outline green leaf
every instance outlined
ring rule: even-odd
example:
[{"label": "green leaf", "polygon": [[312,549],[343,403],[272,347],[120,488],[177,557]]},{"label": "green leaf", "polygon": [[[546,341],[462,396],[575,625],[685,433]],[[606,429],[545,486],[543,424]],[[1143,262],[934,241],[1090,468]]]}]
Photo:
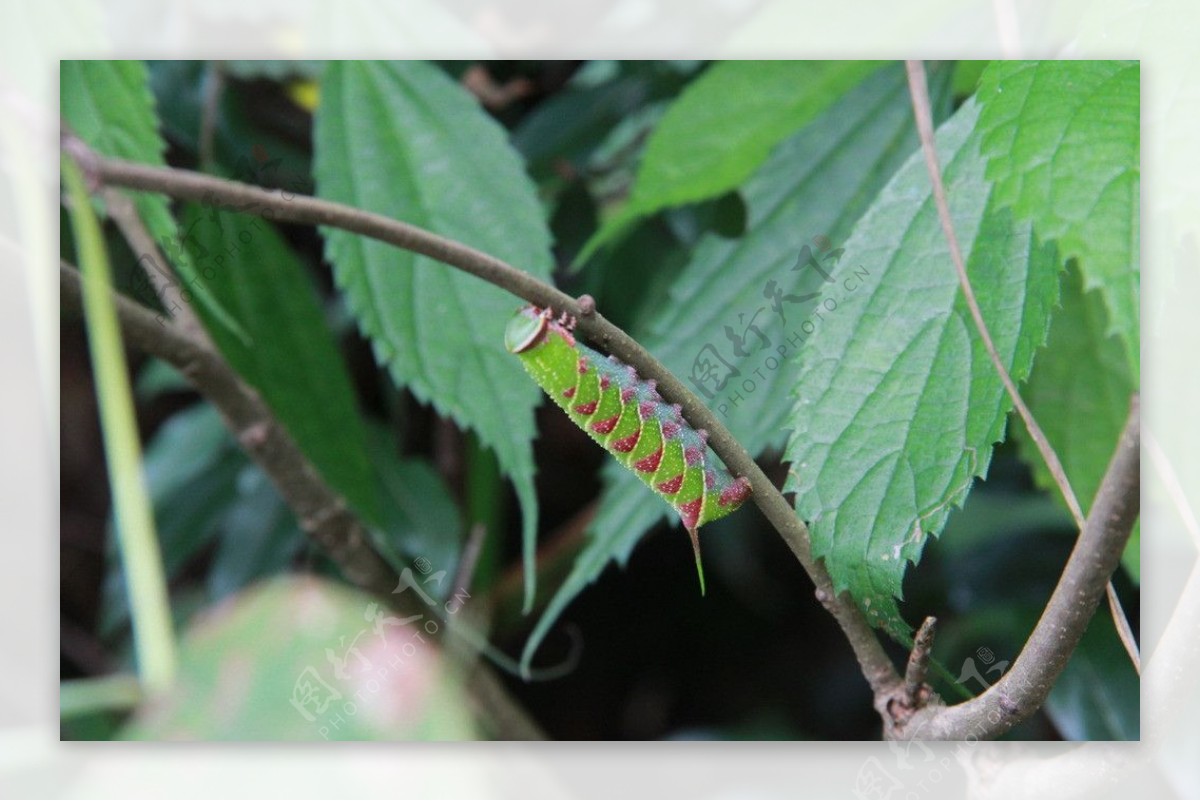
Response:
[{"label": "green leaf", "polygon": [[[815,555],[824,559],[838,591],[848,589],[873,624],[903,638],[909,630],[896,605],[907,564],[918,560],[928,535],[939,533],[953,505],[962,503],[975,476],[985,476],[994,443],[1001,439],[1010,403],[967,310],[938,220],[923,157],[916,153],[881,193],[846,244],[847,273],[864,276],[860,290],[849,294],[830,284],[825,297],[838,301],[800,350],[800,374],[787,454],[792,466],[785,489],[796,492],[797,513],[810,523]],[[1018,382],[1028,374],[1036,349],[1044,342],[1051,308],[1058,293],[1057,260],[1053,248],[1035,242],[1029,223],[1017,223],[991,199],[975,127],[980,107],[971,101],[938,131],[938,146],[954,223],[976,295],[1001,359]]]},{"label": "green leaf", "polygon": [[379,510],[370,463],[366,451],[366,437],[347,370],[325,321],[316,291],[300,262],[270,222],[260,218],[224,210],[189,205],[184,215],[185,239],[206,288],[232,314],[247,337],[245,342],[214,326],[213,338],[231,365],[258,391],[325,480],[368,520],[379,520]]},{"label": "green leaf", "polygon": [[1096,614],[1050,694],[1044,708],[1064,739],[1076,741],[1137,741],[1140,737],[1139,679],[1102,605],[1101,611]]},{"label": "green leaf", "polygon": [[[153,97],[149,89],[145,65],[138,61],[65,61],[61,63],[61,109],[65,121],[78,136],[99,154],[155,166],[164,166],[164,143],[159,135]],[[183,283],[174,282],[166,297],[167,304],[187,303],[194,298],[200,311],[206,312],[211,324],[239,337],[245,336],[231,316],[198,282],[198,274],[181,242],[177,224],[170,211],[167,198],[159,193],[137,192],[132,194],[138,214]],[[164,272],[168,266],[158,265]],[[140,259],[149,254],[137,254]]]},{"label": "green leaf", "polygon": [[[1039,355],[1022,395],[1060,460],[1085,515],[1090,508],[1128,416],[1130,398],[1138,387],[1130,371],[1125,349],[1117,337],[1109,335],[1108,315],[1100,293],[1084,291],[1078,270],[1072,266],[1063,285],[1062,308],[1055,313],[1046,347]],[[1023,425],[1014,425],[1021,455],[1032,468],[1037,483],[1066,508],[1060,492]],[[1139,578],[1137,542],[1131,542],[1122,561],[1135,579]]]},{"label": "green leaf", "polygon": [[[268,582],[231,598],[190,628],[181,642],[179,678],[169,693],[140,707],[119,738],[142,740],[320,741],[325,740],[472,740],[476,734],[466,695],[451,668],[420,620],[406,623],[395,613],[381,607],[369,596],[311,577],[285,577]],[[343,662],[339,677],[332,660]]]},{"label": "green leaf", "polygon": [[1012,207],[1018,219],[1033,221],[1036,234],[1043,240],[1055,240],[1062,259],[1079,259],[1086,289],[1098,289],[1109,312],[1108,332],[1120,336],[1135,377],[1139,374],[1139,319],[1140,65],[1135,61],[996,61],[985,69],[980,86],[982,148],[988,159],[987,177],[995,181],[997,202]]},{"label": "green leaf", "polygon": [[847,61],[728,61],[711,66],[680,95],[650,136],[630,199],[617,216],[610,219],[585,247],[578,261],[586,260],[598,247],[624,232],[636,219],[664,208],[712,198],[740,185],[766,160],[775,145],[822,113],[847,91],[880,66],[879,62]]},{"label": "green leaf", "polygon": [[[782,443],[792,403],[790,395],[799,371],[793,359],[804,338],[804,321],[814,320],[816,299],[781,303],[782,320],[763,293],[772,281],[783,295],[805,296],[819,289],[823,277],[810,267],[793,271],[800,250],[820,234],[837,241],[844,237],[888,178],[917,147],[905,74],[898,64],[872,74],[805,129],[783,142],[742,190],[749,213],[746,234],[735,241],[707,233],[640,340],[672,370],[705,398],[752,454]],[[527,661],[563,609],[614,560],[623,564],[646,530],[671,512],[654,494],[645,492],[638,479],[613,461],[608,469],[607,486],[587,546],[536,627],[525,650]],[[741,371],[724,390],[716,391],[715,382],[700,380],[697,367],[704,357],[727,363]],[[723,329],[742,334],[739,314],[757,323],[770,344],[766,347],[750,333],[746,357],[738,357]],[[930,82],[936,113],[943,113],[949,98],[949,69],[932,69]],[[845,259],[829,269],[841,288],[853,275]],[[737,381],[754,380],[753,391],[741,390],[742,400],[734,403]],[[864,281],[854,278],[859,292]]]},{"label": "green leaf", "polygon": [[[322,101],[316,118],[316,170],[319,195],[412,223],[465,243],[547,279],[551,271],[550,238],[534,189],[501,130],[464,90],[427,63],[330,63],[322,79]],[[377,361],[387,366],[395,380],[463,426],[476,430],[484,444],[495,451],[503,470],[512,477],[524,515],[523,538],[527,603],[533,599],[537,512],[531,444],[535,433],[533,411],[542,395],[502,345],[503,326],[520,303],[500,289],[422,256],[340,231],[326,230],[327,254],[363,333],[372,341]]]}]

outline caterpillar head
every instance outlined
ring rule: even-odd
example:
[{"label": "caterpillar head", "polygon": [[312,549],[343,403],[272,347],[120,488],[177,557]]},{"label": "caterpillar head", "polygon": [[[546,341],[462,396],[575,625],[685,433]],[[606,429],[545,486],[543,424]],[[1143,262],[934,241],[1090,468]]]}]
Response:
[{"label": "caterpillar head", "polygon": [[574,348],[575,342],[572,332],[576,321],[564,313],[556,319],[553,310],[548,308],[542,309],[531,305],[520,309],[508,323],[505,333],[505,344],[508,351],[514,354],[520,354],[531,350],[545,341],[548,332],[558,333]]},{"label": "caterpillar head", "polygon": [[516,313],[510,320],[505,331],[505,346],[510,353],[519,354],[531,349],[543,340],[551,323],[551,316],[549,310],[541,310],[533,306],[526,306]]}]

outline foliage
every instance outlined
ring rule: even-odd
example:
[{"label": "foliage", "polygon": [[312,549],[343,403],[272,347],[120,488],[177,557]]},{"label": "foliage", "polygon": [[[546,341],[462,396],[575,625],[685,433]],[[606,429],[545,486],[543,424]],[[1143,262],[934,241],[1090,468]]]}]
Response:
[{"label": "foliage", "polygon": [[[480,65],[497,85],[523,87],[506,102],[485,107],[456,79],[468,66],[448,63],[63,62],[63,120],[98,152],[148,164],[170,163],[354,205],[468,244],[577,295],[584,292],[691,387],[786,489],[832,577],[878,626],[901,640],[926,613],[948,620],[938,654],[952,665],[983,642],[1020,644],[1064,555],[1035,545],[1046,530],[1070,537],[1046,470],[1021,428],[966,309],[934,206],[902,64],[857,62],[591,62],[581,65],[510,62]],[[620,662],[622,642],[663,649],[661,673],[675,694],[717,698],[678,658],[707,636],[657,614],[657,603],[717,631],[774,631],[811,600],[811,586],[757,513],[745,509],[703,530],[710,597],[696,597],[685,538],[655,544],[667,508],[548,405],[502,342],[505,323],[523,301],[433,259],[331,228],[276,225],[253,210],[172,204],[162,195],[137,193],[137,211],[173,268],[161,304],[190,304],[231,367],[262,396],[320,474],[370,527],[371,544],[397,569],[454,577],[470,554],[466,528],[485,521],[482,566],[470,592],[487,598],[494,641],[532,663],[555,658],[564,613],[585,619],[609,649],[587,652],[592,665]],[[960,62],[927,65],[940,161],[967,270],[1000,355],[1059,454],[1085,510],[1091,503],[1138,383],[1138,65],[1123,62]],[[231,662],[246,666],[242,692],[288,698],[298,671],[362,626],[362,600],[331,580],[336,570],[314,551],[267,476],[248,460],[212,406],[192,399],[180,378],[153,361],[142,370],[138,396],[148,443],[144,465],[177,620],[185,628],[179,691],[111,735],[133,737],[314,736],[290,704],[237,706],[216,683]],[[1136,690],[1098,616],[1041,722],[1070,737],[1136,737]],[[344,737],[473,737],[482,731],[464,715],[458,688],[430,688],[454,713],[398,728],[362,717]],[[112,653],[126,649],[129,612],[119,560],[110,548],[97,630]],[[605,621],[616,599],[650,570],[655,580],[633,618]],[[692,723],[682,712],[657,729],[582,729],[582,736],[663,736]],[[763,719],[750,711],[712,713],[717,735],[756,730]],[[141,259],[110,230],[109,247],[118,277],[139,275]],[[307,604],[328,616],[311,632],[285,621],[287,608]],[[855,733],[770,721],[785,736],[865,736]],[[785,640],[778,633],[740,642],[760,662]],[[564,705],[532,687],[526,699],[551,720]],[[988,568],[1010,565],[1008,593],[988,592]],[[832,674],[823,674],[805,703],[821,710]],[[1137,582],[1136,538],[1123,563]],[[441,579],[429,592],[444,604],[450,585]],[[648,690],[614,672],[629,696]],[[605,712],[581,695],[566,706]],[[298,563],[319,577],[284,578]]]}]

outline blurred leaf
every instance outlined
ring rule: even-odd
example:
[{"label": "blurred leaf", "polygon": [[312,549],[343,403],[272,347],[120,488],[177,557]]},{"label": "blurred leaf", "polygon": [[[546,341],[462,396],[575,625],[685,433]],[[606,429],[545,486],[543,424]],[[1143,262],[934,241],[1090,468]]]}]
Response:
[{"label": "blurred leaf", "polygon": [[254,60],[230,60],[222,62],[223,68],[236,77],[244,79],[265,78],[277,81],[283,81],[289,78],[318,78],[327,62],[320,60],[282,60],[256,59]]},{"label": "blurred leaf", "polygon": [[1140,716],[1139,679],[1115,631],[1113,624],[1102,603],[1080,643],[1047,699],[1045,710],[1065,739],[1077,741],[1136,741],[1140,739]]},{"label": "blurred leaf", "polygon": [[[993,444],[1001,439],[1010,402],[976,332],[960,290],[932,199],[924,160],[918,152],[891,180],[846,243],[847,272],[866,277],[861,291],[845,295],[832,283],[824,294],[838,303],[804,345],[787,458],[793,465],[785,488],[796,493],[797,514],[810,523],[814,555],[824,559],[838,591],[848,589],[872,623],[901,638],[910,631],[896,607],[908,563],[918,561],[928,535],[938,535],[952,507],[963,501],[975,477],[986,475]],[[1057,260],[1053,248],[1037,244],[1027,223],[1017,223],[991,199],[975,127],[980,108],[971,101],[938,130],[938,143],[955,227],[977,298],[1002,360],[1017,382],[1028,374],[1035,351],[1045,340],[1051,307],[1058,294]]]},{"label": "blurred leaf", "polygon": [[184,216],[187,244],[210,292],[228,309],[248,336],[246,343],[217,329],[212,336],[231,365],[258,391],[324,479],[368,521],[379,520],[379,509],[366,450],[366,437],[347,370],[326,323],[315,289],[301,264],[271,223],[261,218],[218,209],[189,205]]},{"label": "blurred leaf", "polygon": [[629,115],[642,107],[651,90],[649,77],[626,70],[615,72],[611,79],[588,85],[576,80],[541,103],[522,119],[512,133],[512,144],[528,162],[530,172],[536,176],[547,176],[553,173],[555,164],[565,162],[581,167],[610,131]]},{"label": "blurred leaf", "polygon": [[[382,524],[371,532],[378,550],[398,573],[417,559],[426,559],[434,570],[454,571],[458,562],[464,528],[461,513],[453,495],[443,479],[428,461],[399,457],[381,427],[371,427],[370,452],[379,480],[384,513]],[[439,584],[438,593],[447,593],[452,589],[448,581],[444,588]]]},{"label": "blurred leaf", "polygon": [[[550,239],[533,187],[500,129],[465,91],[432,66],[420,62],[330,64],[325,73],[316,125],[318,189],[321,196],[406,221],[465,243],[546,279],[551,272]],[[533,482],[533,411],[542,395],[502,345],[505,322],[521,303],[504,291],[428,258],[345,232],[326,229],[327,255],[364,334],[371,340],[377,360],[388,367],[395,381],[463,426],[476,430],[484,444],[495,450],[503,470],[512,477],[523,512],[523,552],[526,563],[526,601],[532,600],[538,507]]]},{"label": "blurred leaf", "polygon": [[[742,189],[748,213],[746,233],[733,241],[710,233],[703,236],[677,280],[646,313],[644,329],[633,332],[666,366],[705,396],[745,447],[756,454],[770,446],[781,446],[792,403],[790,393],[800,369],[793,362],[805,321],[816,320],[815,296],[804,302],[783,300],[778,313],[771,309],[769,288],[801,298],[818,290],[823,278],[812,268],[798,269],[798,252],[820,234],[838,240],[845,236],[885,182],[917,147],[904,68],[895,64],[868,77],[810,125],[781,144]],[[536,627],[525,651],[527,660],[567,604],[613,561],[623,564],[644,533],[671,510],[614,460],[607,468],[607,486],[585,550]],[[696,370],[705,358],[739,369],[730,388],[720,392]],[[940,67],[931,72],[931,91],[939,118],[948,106],[949,71]],[[630,279],[633,286],[657,286],[650,264],[640,265]],[[747,337],[747,357],[738,358],[723,330]],[[851,280],[853,270],[844,259],[836,266],[825,265],[838,280]],[[754,390],[742,389],[741,400],[734,403],[737,381],[753,380]],[[766,345],[745,327],[753,322],[770,342]],[[855,291],[862,292],[863,280],[855,279]]]},{"label": "blurred leaf", "polygon": [[[287,577],[261,584],[224,602],[192,626],[181,641],[179,681],[166,696],[142,706],[121,734],[122,739],[144,740],[285,741],[308,740],[463,740],[475,737],[467,699],[432,637],[416,621],[406,624],[370,597],[311,577]],[[386,618],[376,633],[376,615]]]},{"label": "blurred leaf", "polygon": [[245,587],[256,579],[282,572],[306,541],[293,514],[267,476],[255,464],[246,464],[237,479],[238,497],[226,511],[220,527],[221,534],[208,577],[207,585],[210,597],[216,601]]},{"label": "blurred leaf", "polygon": [[[1085,515],[1089,510],[1111,458],[1128,415],[1130,398],[1138,387],[1130,373],[1125,350],[1117,337],[1110,335],[1104,300],[1097,291],[1084,292],[1077,268],[1071,267],[1062,288],[1061,309],[1055,312],[1046,346],[1039,354],[1022,395],[1059,458]],[[1023,425],[1014,424],[1020,452],[1033,471],[1037,483],[1066,508],[1059,490]],[[1123,561],[1135,580],[1139,577],[1136,541],[1127,548]]]},{"label": "blurred leaf", "polygon": [[848,90],[881,65],[877,62],[845,61],[726,61],[712,66],[683,92],[651,134],[630,200],[617,216],[609,220],[586,246],[579,259],[586,260],[596,249],[626,230],[633,220],[663,208],[715,197],[740,185],[765,161],[776,144],[820,114]]},{"label": "blurred leaf", "polygon": [[[214,407],[207,403],[200,403],[175,415],[165,423],[146,447],[143,466],[148,491],[152,503],[165,571],[168,577],[174,577],[191,558],[212,541],[219,529],[220,522],[235,499],[237,476],[247,463]],[[110,637],[129,620],[128,600],[120,564],[114,549],[110,548],[107,571],[102,593],[99,629],[103,636]]]},{"label": "blurred leaf", "polygon": [[[153,97],[148,87],[145,65],[137,61],[65,61],[61,62],[61,109],[65,121],[78,136],[99,154],[155,166],[164,166],[163,153],[165,146],[158,132]],[[193,297],[217,333],[245,337],[231,316],[203,287],[196,286],[198,274],[180,240],[177,224],[170,211],[167,198],[158,193],[132,192],[139,216],[182,281],[186,291],[177,285],[167,292],[172,302],[189,302],[184,296]]]},{"label": "blurred leaf", "polygon": [[995,182],[997,203],[1011,207],[1019,220],[1032,220],[1038,237],[1056,242],[1062,260],[1079,258],[1085,289],[1098,289],[1110,314],[1106,332],[1120,337],[1135,379],[1139,372],[1139,321],[1140,65],[1135,61],[1046,61],[995,61],[985,70],[980,83],[982,149],[988,159],[987,177]]},{"label": "blurred leaf", "polygon": [[148,401],[160,395],[175,392],[188,392],[193,391],[193,387],[183,375],[172,365],[157,358],[149,357],[137,376],[135,384],[135,395],[139,401]]}]

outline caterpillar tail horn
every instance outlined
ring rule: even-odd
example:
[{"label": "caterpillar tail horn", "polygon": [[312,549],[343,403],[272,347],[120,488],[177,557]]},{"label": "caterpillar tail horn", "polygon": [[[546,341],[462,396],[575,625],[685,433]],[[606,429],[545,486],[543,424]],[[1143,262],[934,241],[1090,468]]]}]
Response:
[{"label": "caterpillar tail horn", "polygon": [[700,548],[697,528],[688,528],[687,530],[692,543],[695,556],[695,560],[699,581],[702,596],[706,595],[706,587],[705,576],[702,564]]}]

